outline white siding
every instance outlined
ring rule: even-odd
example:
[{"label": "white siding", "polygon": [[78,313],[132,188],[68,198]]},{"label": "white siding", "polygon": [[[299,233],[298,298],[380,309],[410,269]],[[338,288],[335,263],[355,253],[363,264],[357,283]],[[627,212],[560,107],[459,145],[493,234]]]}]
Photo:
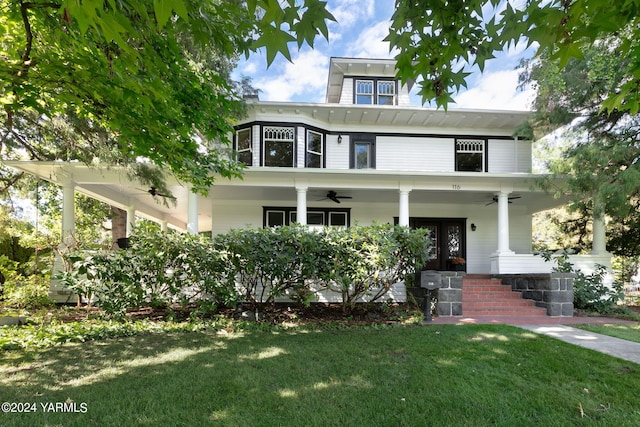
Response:
[{"label": "white siding", "polygon": [[488,140],[488,172],[495,173],[524,172],[528,173],[531,172],[531,143],[526,141],[504,140]]},{"label": "white siding", "polygon": [[378,137],[376,141],[376,169],[381,170],[426,171],[453,171],[455,167],[454,164],[454,139],[428,138]]},{"label": "white siding", "polygon": [[339,104],[349,105],[353,104],[353,78],[348,77],[343,80],[342,92],[340,98]]},{"label": "white siding", "polygon": [[297,159],[296,164],[298,168],[304,168],[306,165],[305,157],[306,157],[306,127],[296,127],[296,151]]},{"label": "white siding", "polygon": [[260,130],[260,126],[255,124],[252,128],[252,166],[260,166],[261,156],[260,149],[261,145],[260,143],[261,139]]},{"label": "white siding", "polygon": [[406,85],[401,85],[399,89],[398,98],[398,106],[411,106],[411,102],[408,89]]},{"label": "white siding", "polygon": [[326,135],[326,169],[349,169],[349,150],[350,146],[349,137],[346,135],[342,135],[342,143],[337,143],[338,135]]}]

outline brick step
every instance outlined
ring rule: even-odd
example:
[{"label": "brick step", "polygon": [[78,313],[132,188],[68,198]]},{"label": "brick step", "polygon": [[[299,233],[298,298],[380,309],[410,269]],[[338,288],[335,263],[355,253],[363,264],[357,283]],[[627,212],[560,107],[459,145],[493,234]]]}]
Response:
[{"label": "brick step", "polygon": [[494,301],[499,300],[512,301],[516,301],[523,300],[520,294],[513,294],[491,293],[474,294],[470,293],[463,293],[462,298],[462,302],[487,301]]},{"label": "brick step", "polygon": [[467,277],[463,278],[462,289],[462,310],[463,316],[507,316],[530,317],[534,318],[539,317],[546,317],[546,308],[536,307],[534,300],[523,299],[521,292],[513,291],[510,286],[503,285],[499,279],[493,279],[489,277]]},{"label": "brick step", "polygon": [[472,309],[479,308],[501,308],[505,307],[509,308],[522,307],[535,307],[535,303],[530,300],[514,300],[510,299],[496,300],[485,300],[465,301],[463,298],[463,309],[466,308]]},{"label": "brick step", "polygon": [[469,292],[496,292],[511,293],[512,291],[511,287],[503,285],[476,284],[478,285],[463,285],[462,290]]},{"label": "brick step", "polygon": [[491,316],[516,316],[520,318],[530,317],[531,318],[546,318],[546,312],[543,308],[541,311],[529,311],[525,312],[518,310],[463,310],[463,316],[468,317]]},{"label": "brick step", "polygon": [[462,293],[462,300],[469,299],[469,300],[486,299],[498,298],[515,299],[522,299],[522,294],[519,292],[514,292],[510,291],[506,292],[500,291],[493,291],[477,292],[464,289]]},{"label": "brick step", "polygon": [[483,286],[487,285],[500,286],[506,286],[502,284],[502,282],[498,279],[468,279],[464,278],[462,282],[463,286],[476,286],[478,285]]}]

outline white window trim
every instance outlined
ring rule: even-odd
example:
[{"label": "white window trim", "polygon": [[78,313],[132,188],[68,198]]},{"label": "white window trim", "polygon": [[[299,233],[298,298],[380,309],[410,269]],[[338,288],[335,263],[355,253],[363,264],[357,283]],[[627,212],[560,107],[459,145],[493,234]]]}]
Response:
[{"label": "white window trim", "polygon": [[[307,156],[310,154],[315,155],[320,157],[320,168],[324,168],[324,152],[323,154],[324,146],[324,137],[322,133],[315,131],[311,130],[307,130],[307,135],[305,159],[305,167],[309,167],[308,166]],[[311,139],[310,134],[314,134],[320,136],[320,152],[315,151],[311,150],[309,146]]]},{"label": "white window trim", "polygon": [[[238,158],[241,153],[249,152],[250,154],[251,163],[249,166],[253,165],[253,153],[252,128],[245,128],[237,131],[236,134],[236,152],[237,154],[236,158]],[[239,146],[240,138],[240,134],[248,131],[249,137],[249,143],[247,148],[240,149]]]}]

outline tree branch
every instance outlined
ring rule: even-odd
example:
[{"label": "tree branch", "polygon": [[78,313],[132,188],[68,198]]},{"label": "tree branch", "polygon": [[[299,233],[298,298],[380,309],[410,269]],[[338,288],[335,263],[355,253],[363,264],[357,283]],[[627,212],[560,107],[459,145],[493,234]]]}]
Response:
[{"label": "tree branch", "polygon": [[20,172],[12,178],[7,180],[6,180],[5,184],[1,190],[0,188],[0,194],[4,194],[7,191],[20,179],[24,176],[25,172]]}]

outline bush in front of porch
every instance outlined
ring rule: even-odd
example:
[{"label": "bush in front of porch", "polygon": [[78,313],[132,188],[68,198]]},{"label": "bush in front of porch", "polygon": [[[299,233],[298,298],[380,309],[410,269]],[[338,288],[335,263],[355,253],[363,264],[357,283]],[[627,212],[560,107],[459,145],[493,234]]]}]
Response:
[{"label": "bush in front of porch", "polygon": [[210,238],[161,231],[153,227],[138,227],[127,250],[95,254],[69,254],[72,270],[62,274],[66,285],[81,295],[89,297],[109,315],[122,316],[128,309],[146,306],[162,307],[196,305],[210,311],[242,301],[249,303],[254,309],[282,298],[301,304],[308,304],[316,299],[321,290],[339,293],[345,313],[354,307],[356,301],[381,301],[393,284],[402,280],[425,262],[430,242],[425,236],[426,231],[385,224],[376,224],[369,226],[354,226],[347,229],[334,228],[316,231],[298,225],[274,228],[236,230]]}]

